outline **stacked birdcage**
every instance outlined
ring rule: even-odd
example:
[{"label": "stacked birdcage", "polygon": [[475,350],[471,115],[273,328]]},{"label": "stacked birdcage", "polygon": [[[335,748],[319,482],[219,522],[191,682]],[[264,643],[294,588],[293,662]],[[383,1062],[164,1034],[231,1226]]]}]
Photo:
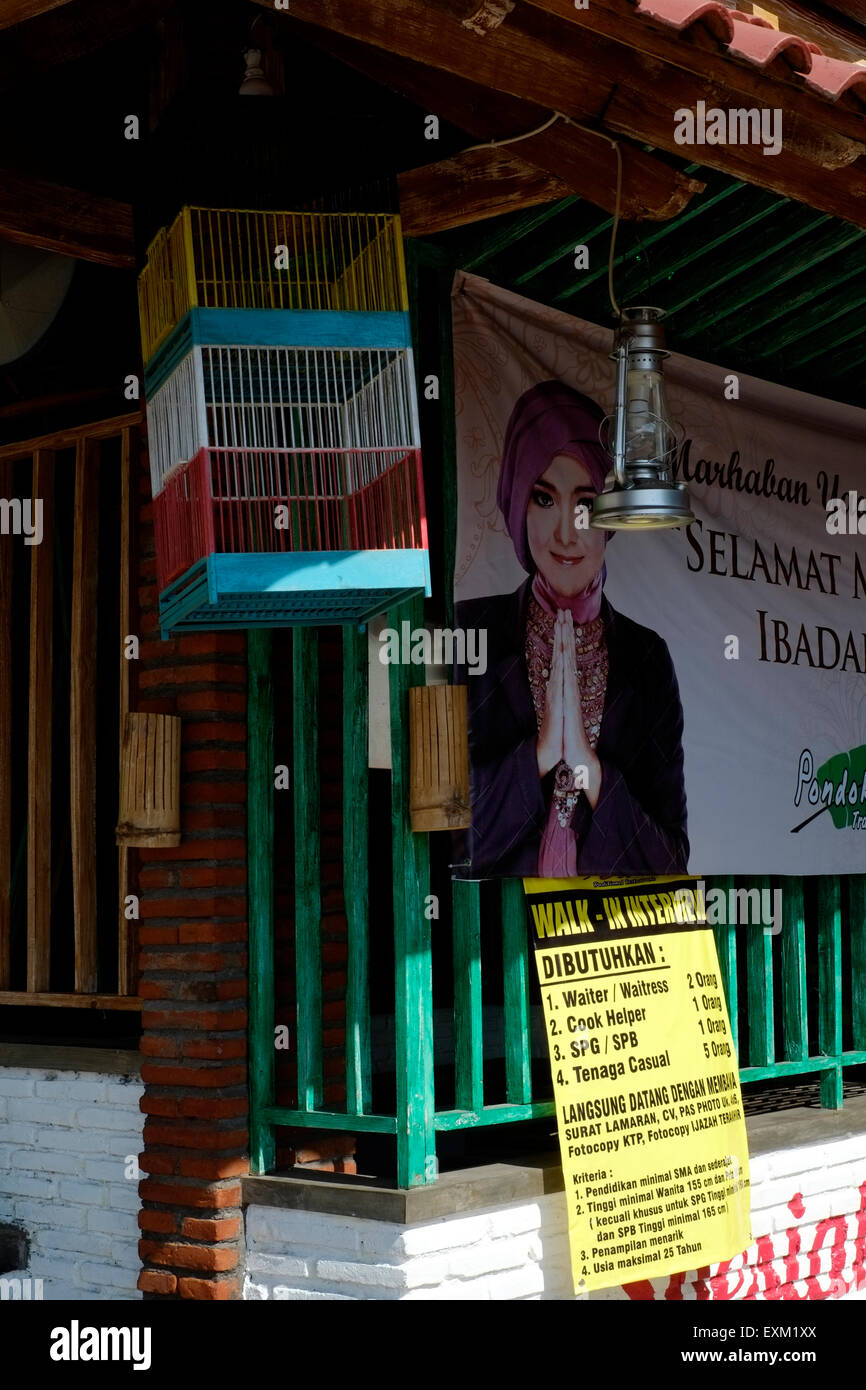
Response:
[{"label": "stacked birdcage", "polygon": [[429,591],[429,569],[415,386],[399,219],[391,215],[235,212],[188,208],[152,243],[139,285],[162,630],[360,621],[413,594]]}]

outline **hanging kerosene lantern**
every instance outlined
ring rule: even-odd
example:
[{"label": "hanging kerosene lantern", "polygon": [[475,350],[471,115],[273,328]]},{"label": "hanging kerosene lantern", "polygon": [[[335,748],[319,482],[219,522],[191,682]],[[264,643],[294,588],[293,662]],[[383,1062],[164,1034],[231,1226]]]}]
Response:
[{"label": "hanging kerosene lantern", "polygon": [[673,481],[673,464],[677,441],[665,398],[662,363],[667,354],[661,321],[665,311],[644,306],[623,308],[611,355],[617,366],[615,411],[608,421],[608,446],[614,466],[607,476],[603,492],[594,499],[590,524],[605,529],[640,529],[689,526],[694,521],[686,487]]}]

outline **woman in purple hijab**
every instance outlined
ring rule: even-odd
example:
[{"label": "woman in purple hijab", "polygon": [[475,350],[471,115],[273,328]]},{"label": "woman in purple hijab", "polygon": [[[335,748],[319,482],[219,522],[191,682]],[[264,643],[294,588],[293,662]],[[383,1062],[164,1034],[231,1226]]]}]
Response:
[{"label": "woman in purple hijab", "polygon": [[603,596],[605,547],[610,533],[587,526],[592,497],[602,490],[610,461],[599,440],[602,412],[590,399],[555,379],[532,387],[516,401],[506,431],[497,497],[518,560],[529,576],[516,592],[458,604],[459,627],[487,630],[487,666],[484,674],[457,673],[468,686],[473,825],[467,833],[465,859],[456,872],[469,878],[505,875],[568,877],[578,874],[675,874],[686,870],[688,854],[682,744],[683,717],[676,678],[667,645],[657,634],[614,611]]}]

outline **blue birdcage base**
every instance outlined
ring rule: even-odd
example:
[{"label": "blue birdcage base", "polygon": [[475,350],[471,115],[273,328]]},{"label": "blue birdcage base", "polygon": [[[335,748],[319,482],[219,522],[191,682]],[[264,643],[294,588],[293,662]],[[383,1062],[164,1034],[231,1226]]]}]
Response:
[{"label": "blue birdcage base", "polygon": [[413,596],[431,593],[428,551],[402,550],[236,554],[213,554],[194,565],[159,595],[160,628],[164,639],[183,632],[293,626],[318,626],[362,623]]},{"label": "blue birdcage base", "polygon": [[365,348],[396,351],[410,349],[412,344],[409,312],[377,312],[271,309],[230,309],[196,308],[188,312],[145,366],[145,395],[151,400],[194,347],[245,346],[256,348],[276,347],[297,348],[312,352],[318,349],[356,350]]}]

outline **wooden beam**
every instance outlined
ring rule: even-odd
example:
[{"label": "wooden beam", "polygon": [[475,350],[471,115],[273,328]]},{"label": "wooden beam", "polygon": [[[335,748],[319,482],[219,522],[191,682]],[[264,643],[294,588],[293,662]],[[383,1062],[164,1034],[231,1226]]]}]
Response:
[{"label": "wooden beam", "polygon": [[866,5],[860,0],[850,5],[846,17],[844,4],[832,3],[823,6],[820,14],[814,5],[806,5],[800,0],[763,0],[759,7],[747,3],[737,6],[752,14],[758,8],[773,15],[778,21],[778,28],[783,32],[799,35],[818,45],[827,56],[855,62],[866,55]]},{"label": "wooden beam", "polygon": [[[472,0],[292,0],[290,16],[467,78],[487,88],[555,107],[576,118],[601,117],[608,95],[631,81],[631,58],[646,55],[693,76],[693,91],[675,106],[694,105],[707,81],[726,87],[731,94],[730,106],[742,106],[742,96],[770,108],[784,104],[788,125],[796,117],[821,129],[825,145],[833,133],[863,142],[863,115],[811,93],[798,78],[763,72],[728,55],[705,26],[698,25],[688,40],[636,14],[632,0],[594,0],[587,10],[576,10],[572,0],[528,0],[507,14],[503,23],[480,37],[465,27],[464,21],[477,7]],[[270,0],[253,1],[270,10]],[[820,140],[813,134],[813,143],[820,152]]]},{"label": "wooden beam", "polygon": [[[785,147],[777,156],[764,157],[761,147],[742,145],[688,147],[677,146],[673,138],[671,100],[678,89],[677,80],[669,73],[657,73],[653,86],[639,84],[624,86],[613,97],[605,113],[605,124],[611,130],[632,136],[641,129],[650,143],[675,153],[699,156],[701,163],[751,184],[765,188],[861,227],[866,227],[866,158],[862,157],[841,172],[823,168]],[[730,95],[708,84],[701,90],[708,105],[728,107]]]},{"label": "wooden beam", "polygon": [[27,869],[28,907],[27,930],[27,989],[32,992],[49,990],[50,985],[51,907],[51,788],[52,756],[53,618],[53,567],[54,455],[46,450],[35,453],[33,464],[32,498],[42,501],[43,542],[31,550],[29,711],[27,781]]},{"label": "wooden beam", "polygon": [[[578,118],[589,118],[601,112],[616,83],[611,74],[597,73],[588,63],[577,73],[572,59],[553,42],[529,42],[509,21],[482,40],[461,25],[460,17],[424,0],[292,0],[290,15],[279,13],[283,24],[299,20],[473,81],[479,86],[541,104],[548,111],[553,93],[562,110]],[[258,5],[273,13],[272,0],[253,0]],[[568,38],[568,31],[558,23],[555,28]]]},{"label": "wooden beam", "polygon": [[[12,612],[13,536],[0,537],[0,652],[5,654],[0,663],[0,989],[8,989],[11,983],[11,884],[12,862],[11,789],[13,664],[17,660],[12,639]],[[0,497],[12,497],[12,465],[10,461],[0,461]]]},{"label": "wooden beam", "polygon": [[[342,62],[397,91],[423,108],[481,140],[521,134],[543,125],[552,114],[548,108],[484,88],[475,83],[338,35],[303,26],[311,41]],[[569,189],[610,213],[614,210],[616,198],[616,163],[609,141],[559,121],[537,137],[506,148],[567,184]],[[621,215],[626,219],[661,221],[677,216],[705,186],[627,142],[622,142],[623,170]]]},{"label": "wooden beam", "polygon": [[[803,81],[782,62],[765,71],[730,55],[706,25],[698,24],[685,35],[637,13],[632,0],[593,0],[588,9],[577,10],[572,0],[525,0],[529,9],[580,32],[582,39],[608,39],[621,52],[628,50],[657,60],[697,79],[696,94],[678,102],[678,106],[693,105],[701,96],[699,86],[707,83],[724,88],[729,95],[726,105],[741,106],[743,98],[762,107],[783,108],[787,142],[796,141],[800,153],[810,157],[809,149],[814,147],[814,157],[822,163],[833,146],[833,135],[861,143],[865,140],[863,112],[846,108],[805,88]],[[435,0],[451,9],[468,6],[472,0]],[[835,167],[850,161],[829,155]],[[800,137],[795,131],[802,126]]]},{"label": "wooden beam", "polygon": [[69,3],[69,0],[3,0],[3,4],[0,10],[0,29],[5,29],[46,14]]},{"label": "wooden beam", "polygon": [[866,25],[866,3],[862,0],[825,0],[825,7],[836,16],[841,16],[845,22],[850,21],[862,30]]},{"label": "wooden beam", "polygon": [[0,446],[0,459],[12,459],[28,457],[40,450],[60,451],[71,448],[76,448],[82,437],[91,440],[115,438],[126,428],[133,428],[143,423],[143,413],[135,412],[58,431],[35,438]]},{"label": "wooden beam", "polygon": [[139,1011],[142,1007],[142,1001],[134,996],[123,996],[104,994],[82,994],[4,990],[0,992],[0,1006],[26,1006],[68,1008],[85,1008],[103,1010]]},{"label": "wooden beam", "polygon": [[61,186],[40,178],[0,169],[0,239],[31,246],[83,260],[123,269],[134,269],[136,263],[131,206],[104,197]]},{"label": "wooden beam", "polygon": [[[606,129],[681,156],[698,153],[704,164],[864,226],[866,210],[853,162],[840,177],[821,167],[822,160],[843,161],[858,152],[839,144],[835,127],[863,134],[862,119],[765,76],[760,78],[761,105],[773,105],[791,93],[825,124],[818,126],[800,119],[792,133],[792,121],[786,116],[784,145],[779,155],[766,157],[761,146],[700,146],[698,151],[676,144],[674,113],[679,107],[694,107],[699,99],[724,108],[743,105],[739,93],[667,65],[529,5],[510,13],[504,23],[481,39],[461,26],[468,0],[294,0],[292,12],[296,17],[409,56],[528,101],[547,102],[555,92],[559,109],[576,120],[602,120]],[[746,66],[729,64],[742,74]]]},{"label": "wooden beam", "polygon": [[486,148],[472,151],[400,174],[398,184],[403,232],[409,236],[425,236],[538,204],[558,200],[570,192],[568,185],[503,149]]},{"label": "wooden beam", "polygon": [[70,814],[76,992],[93,993],[97,988],[96,809],[96,739],[97,635],[99,490],[99,449],[82,439],[77,447],[74,503],[70,667]]}]

